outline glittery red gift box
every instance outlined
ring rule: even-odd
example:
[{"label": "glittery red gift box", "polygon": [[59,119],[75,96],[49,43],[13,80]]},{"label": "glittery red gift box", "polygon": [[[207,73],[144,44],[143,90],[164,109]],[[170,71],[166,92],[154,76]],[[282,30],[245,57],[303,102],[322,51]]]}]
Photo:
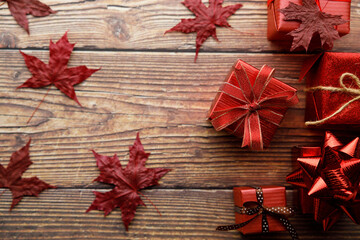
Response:
[{"label": "glittery red gift box", "polygon": [[[285,187],[273,186],[262,186],[263,194],[263,205],[267,207],[286,207],[286,194]],[[247,202],[257,202],[256,189],[249,187],[235,187],[233,190],[234,200],[235,206],[241,207]],[[257,217],[247,225],[239,229],[240,232],[244,234],[251,234],[262,233],[262,217]],[[267,218],[269,225],[269,232],[273,232],[286,231],[286,229],[282,223],[277,219],[267,214]],[[254,217],[253,215],[249,215],[237,213],[235,213],[235,219],[236,225],[247,221]]]},{"label": "glittery red gift box", "polygon": [[[360,53],[346,53],[325,52],[325,53],[316,55],[306,60],[304,63],[302,71],[299,78],[302,79],[306,76],[307,88],[308,90],[319,86],[341,88],[340,81],[340,77],[345,73],[350,73],[359,76],[360,74]],[[319,90],[315,91],[307,91],[306,110],[305,117],[306,121],[317,121],[329,117],[347,103],[358,96],[345,92],[335,92],[324,90]],[[340,129],[351,127],[360,128],[360,115],[359,111],[360,107],[360,101],[354,101],[344,108],[341,112],[327,120],[323,123],[315,125],[311,125],[311,127],[321,128]],[[354,89],[359,89],[359,86],[350,78],[345,78],[344,83],[347,87]]]},{"label": "glittery red gift box", "polygon": [[[279,10],[287,7],[290,1],[301,6],[303,0],[273,0],[268,6],[268,28],[267,35],[269,40],[288,40],[288,41],[292,40],[292,36],[286,35],[300,26],[300,21],[285,21],[284,16]],[[344,36],[350,32],[350,17],[351,0],[320,0],[320,6],[322,6],[322,10],[327,13],[335,15],[342,15],[343,20],[348,20],[349,22],[338,26],[336,26],[340,36]]]}]

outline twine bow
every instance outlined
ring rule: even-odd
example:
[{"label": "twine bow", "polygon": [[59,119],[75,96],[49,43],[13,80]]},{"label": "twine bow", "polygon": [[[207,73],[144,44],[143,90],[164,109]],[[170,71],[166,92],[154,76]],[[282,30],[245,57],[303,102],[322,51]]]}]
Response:
[{"label": "twine bow", "polygon": [[[297,103],[296,92],[292,90],[267,89],[270,81],[274,72],[274,69],[266,65],[261,68],[253,85],[250,82],[249,78],[243,65],[241,63],[241,68],[234,70],[238,86],[226,82],[219,91],[229,97],[227,105],[228,107],[224,109],[219,109],[212,112],[217,115],[210,120],[215,129],[218,131],[225,129],[236,122],[236,126],[231,133],[237,135],[243,135],[242,147],[249,146],[250,149],[263,150],[263,138],[261,126],[261,121],[266,121],[278,127],[284,116],[272,109],[288,107]],[[268,93],[264,94],[265,90]]]},{"label": "twine bow", "polygon": [[[305,126],[319,125],[324,123],[328,120],[332,118],[341,112],[352,103],[356,101],[360,100],[360,80],[356,75],[346,72],[348,73],[343,73],[339,79],[340,88],[336,87],[326,86],[318,86],[307,89],[305,90],[308,91],[317,91],[321,90],[333,92],[348,93],[357,96],[345,103],[338,109],[335,112],[328,116],[322,119],[315,121],[309,121],[305,122]],[[348,87],[344,84],[344,80],[346,77],[350,77],[353,81],[359,88],[354,88]]]},{"label": "twine bow", "polygon": [[274,217],[280,221],[283,224],[290,234],[293,240],[299,239],[296,231],[287,218],[287,217],[292,215],[295,211],[289,207],[267,207],[263,205],[263,190],[259,187],[255,187],[256,191],[257,202],[250,201],[243,204],[245,206],[241,207],[235,206],[235,211],[240,214],[255,215],[255,216],[248,220],[242,223],[224,226],[219,226],[216,230],[220,231],[224,231],[233,230],[241,228],[245,226],[261,215],[262,215],[262,232],[264,233],[269,232],[269,224],[267,219],[267,215]]}]

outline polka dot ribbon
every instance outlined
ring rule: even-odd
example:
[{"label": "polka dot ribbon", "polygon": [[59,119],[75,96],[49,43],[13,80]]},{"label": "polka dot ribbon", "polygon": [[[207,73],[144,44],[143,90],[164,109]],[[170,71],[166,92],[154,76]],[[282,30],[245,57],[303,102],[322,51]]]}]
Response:
[{"label": "polka dot ribbon", "polygon": [[240,214],[252,215],[256,214],[254,217],[242,223],[224,226],[219,226],[216,230],[220,231],[224,231],[233,230],[241,228],[245,226],[261,215],[262,215],[262,232],[264,233],[269,232],[269,224],[267,219],[267,215],[271,216],[278,219],[285,227],[290,234],[293,240],[297,240],[298,236],[296,231],[287,218],[287,217],[292,215],[295,212],[294,209],[287,207],[267,207],[263,206],[263,192],[261,187],[255,187],[257,199],[257,202],[246,202],[243,207],[235,206],[235,211]]}]

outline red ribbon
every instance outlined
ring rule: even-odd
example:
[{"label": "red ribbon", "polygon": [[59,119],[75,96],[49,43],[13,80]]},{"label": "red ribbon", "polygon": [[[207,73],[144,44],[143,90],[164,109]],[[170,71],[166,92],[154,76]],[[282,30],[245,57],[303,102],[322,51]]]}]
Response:
[{"label": "red ribbon", "polygon": [[[358,146],[359,138],[356,138],[345,146],[339,142],[332,133],[326,132],[324,147],[302,147],[300,156],[297,161],[301,167],[287,176],[287,182],[297,186],[303,188],[307,195],[314,199],[309,202],[304,200],[303,203],[307,202],[313,206],[315,220],[322,222],[324,230],[328,230],[337,220],[343,211],[356,223],[360,224],[360,211],[356,210],[360,204],[360,200],[358,195],[359,187],[360,175],[358,174],[360,170],[360,159],[354,157],[358,150]],[[301,206],[307,209],[312,206]]]},{"label": "red ribbon", "polygon": [[283,118],[283,115],[272,110],[281,107],[287,107],[297,103],[296,92],[291,90],[278,92],[274,89],[270,89],[274,92],[272,95],[267,94],[264,98],[263,94],[273,76],[274,69],[266,65],[263,66],[260,70],[253,86],[251,84],[249,78],[243,65],[242,64],[240,69],[235,68],[235,75],[237,80],[238,86],[233,85],[230,83],[225,83],[220,91],[231,98],[231,101],[235,101],[237,105],[223,109],[214,111],[218,116],[212,119],[211,122],[215,129],[218,131],[222,130],[235,123],[237,123],[236,127],[233,131],[233,133],[241,133],[243,130],[243,138],[242,147],[247,146],[252,149],[259,150],[263,149],[263,139],[261,125],[261,121],[266,121],[279,127],[279,124]]}]

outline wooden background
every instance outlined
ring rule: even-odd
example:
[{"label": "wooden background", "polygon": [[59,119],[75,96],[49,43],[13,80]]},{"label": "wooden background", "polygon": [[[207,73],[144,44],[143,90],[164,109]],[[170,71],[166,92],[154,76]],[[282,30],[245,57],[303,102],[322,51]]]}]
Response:
[{"label": "wooden background", "polygon": [[[288,54],[285,47],[266,40],[267,13],[265,0],[226,0],[224,5],[241,3],[245,6],[228,20],[234,29],[217,28],[219,43],[210,38],[201,49],[198,62],[194,64],[196,34],[163,33],[184,18],[193,18],[192,14],[177,0],[42,0],[59,13],[43,18],[29,17],[31,36],[18,26],[10,14],[6,4],[0,7],[0,148],[0,163],[6,165],[12,152],[20,148],[32,137],[31,158],[34,163],[25,174],[25,177],[35,176],[59,188],[44,191],[39,197],[25,197],[12,212],[8,212],[11,202],[11,193],[7,189],[0,199],[0,239],[251,239],[289,239],[287,232],[260,236],[242,236],[237,232],[216,232],[215,226],[234,223],[232,187],[242,185],[256,185],[273,184],[286,186],[289,205],[295,206],[295,191],[285,181],[285,176],[295,168],[291,158],[291,147],[299,145],[316,145],[321,143],[323,132],[304,128],[304,85],[296,80],[306,54]],[[269,149],[262,152],[252,152],[240,148],[241,141],[223,132],[216,132],[206,120],[206,114],[211,102],[229,69],[239,57],[258,68],[266,63],[276,68],[276,77],[297,88],[299,92],[300,103],[289,110]],[[94,199],[93,190],[109,191],[112,186],[91,182],[99,174],[91,149],[105,155],[118,154],[124,165],[128,160],[128,146],[134,142],[136,131],[140,133],[146,151],[151,152],[147,167],[168,167],[174,170],[163,178],[160,186],[143,191],[158,207],[163,214],[161,218],[152,206],[139,208],[128,232],[124,231],[119,208],[104,219],[102,211],[85,212]],[[78,43],[68,65],[75,66],[85,64],[89,67],[102,69],[76,88],[77,95],[84,108],[80,107],[56,89],[52,89],[31,122],[25,123],[48,89],[14,89],[31,76],[18,49],[47,61],[49,39],[58,40],[69,29],[69,41]],[[320,225],[314,222],[311,216],[298,216],[291,219],[302,239],[360,239],[360,228],[345,217],[336,224],[330,232],[323,233]],[[360,0],[352,0],[351,33],[335,43],[334,51],[355,52],[360,48]]]}]

